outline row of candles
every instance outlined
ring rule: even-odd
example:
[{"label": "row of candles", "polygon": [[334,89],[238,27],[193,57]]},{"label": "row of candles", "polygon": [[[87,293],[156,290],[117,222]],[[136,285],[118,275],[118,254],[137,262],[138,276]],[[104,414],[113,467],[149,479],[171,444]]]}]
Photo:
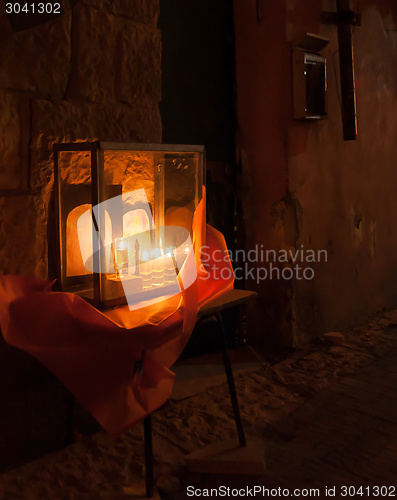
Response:
[{"label": "row of candles", "polygon": [[189,245],[184,245],[180,248],[170,247],[163,249],[159,247],[141,250],[138,238],[129,237],[131,238],[119,238],[114,241],[114,256],[116,272],[117,276],[124,279],[134,276],[139,276],[142,280],[143,291],[176,284],[178,270],[177,261],[181,265],[189,253],[190,249]]}]

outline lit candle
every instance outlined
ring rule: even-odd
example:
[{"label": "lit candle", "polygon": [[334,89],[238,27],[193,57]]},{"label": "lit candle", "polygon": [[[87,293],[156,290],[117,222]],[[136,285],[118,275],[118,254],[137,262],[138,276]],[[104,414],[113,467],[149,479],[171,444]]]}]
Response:
[{"label": "lit candle", "polygon": [[176,272],[175,268],[173,251],[172,247],[170,247],[166,249],[165,254],[165,266],[164,275],[166,284],[168,285],[176,283]]},{"label": "lit candle", "polygon": [[159,287],[164,285],[164,260],[161,256],[161,252],[159,248],[151,250],[152,264],[153,265],[152,272],[152,283],[154,287]]},{"label": "lit candle", "polygon": [[122,238],[115,238],[115,253],[116,273],[121,277],[128,275],[129,261],[128,242]]},{"label": "lit candle", "polygon": [[147,251],[143,251],[141,255],[140,264],[140,275],[142,279],[143,283],[143,289],[146,290],[150,290],[152,287],[152,263],[150,259],[150,253]]}]

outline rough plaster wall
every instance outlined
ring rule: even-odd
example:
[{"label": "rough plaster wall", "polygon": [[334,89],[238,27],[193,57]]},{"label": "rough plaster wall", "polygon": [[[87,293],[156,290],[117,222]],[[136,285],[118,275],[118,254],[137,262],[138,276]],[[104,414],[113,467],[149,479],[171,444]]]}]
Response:
[{"label": "rough plaster wall", "polygon": [[[397,303],[397,256],[396,203],[397,179],[396,166],[397,144],[396,140],[397,118],[394,107],[397,97],[397,32],[385,30],[395,27],[394,17],[397,13],[395,2],[389,1],[377,2],[369,1],[361,2],[362,25],[353,30],[356,79],[358,130],[358,141],[344,142],[342,138],[341,119],[338,91],[339,71],[336,27],[319,25],[316,32],[332,38],[325,52],[329,62],[329,119],[313,124],[291,124],[288,137],[289,175],[289,192],[299,203],[302,210],[300,220],[298,245],[303,244],[305,248],[328,250],[328,259],[315,267],[316,275],[312,281],[295,281],[293,290],[294,342],[300,342],[314,335],[354,323],[384,307],[389,307]],[[303,20],[303,13],[297,9],[296,16]]]},{"label": "rough plaster wall", "polygon": [[[397,213],[395,197],[397,178],[395,166],[397,118],[395,111],[397,67],[397,31],[387,31],[396,29],[397,5],[393,0],[361,1],[362,26],[355,28],[354,34],[359,134],[358,141],[348,143],[343,141],[338,89],[339,82],[336,26],[320,24],[321,9],[335,11],[336,1],[290,0],[283,2],[268,2],[258,0],[259,18],[255,9],[256,2],[235,1],[237,72],[237,104],[242,172],[241,182],[247,232],[247,250],[258,244],[268,249],[299,248],[328,250],[328,261],[315,266],[315,278],[310,281],[263,281],[258,284],[248,281],[247,286],[259,291],[259,305],[250,311],[252,340],[261,344],[271,335],[289,344],[301,343],[314,336],[359,320],[385,306],[395,305],[397,301],[395,282],[397,271],[395,251],[397,236],[394,225]],[[329,119],[314,123],[295,122],[292,118],[291,42],[302,37],[305,32],[319,33],[332,39],[324,54],[328,57],[329,93]]]},{"label": "rough plaster wall", "polygon": [[106,141],[161,142],[161,123],[158,106],[161,96],[161,41],[157,23],[159,11],[159,0],[98,1],[80,0],[75,7],[56,20],[26,31],[12,33],[5,12],[4,3],[0,5],[0,51],[2,63],[0,67],[0,137],[0,203],[3,208],[0,213],[0,273],[33,274],[43,278],[47,276],[46,212],[53,183],[51,148],[54,140],[99,139]]},{"label": "rough plaster wall", "polygon": [[[282,222],[288,183],[285,123],[287,119],[287,110],[284,103],[289,88],[285,81],[289,49],[285,41],[285,6],[283,2],[261,2],[261,18],[257,18],[255,1],[235,0],[234,5],[235,14],[237,107],[239,160],[241,166],[240,193],[243,205],[246,230],[246,251],[262,243],[267,248],[280,248],[284,246],[284,230]],[[259,344],[264,341],[264,336],[283,337],[285,342],[289,342],[291,333],[289,313],[291,283],[271,281],[256,283],[249,279],[246,284],[248,288],[257,290],[259,294],[258,306],[251,308],[247,316],[251,324],[250,341]],[[263,325],[264,329],[259,329],[256,325]]]}]

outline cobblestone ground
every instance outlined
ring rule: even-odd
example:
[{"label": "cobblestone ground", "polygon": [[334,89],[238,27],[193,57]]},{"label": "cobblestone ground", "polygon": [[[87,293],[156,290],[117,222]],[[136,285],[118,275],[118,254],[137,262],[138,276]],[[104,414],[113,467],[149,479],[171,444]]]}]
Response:
[{"label": "cobblestone ground", "polygon": [[[238,476],[188,475],[183,466],[183,456],[199,447],[236,436],[226,384],[214,386],[192,397],[181,400],[171,400],[153,417],[156,482],[164,499],[186,499],[186,485],[193,485],[197,488],[209,488],[224,485],[232,487],[260,485],[270,488],[319,488],[320,498],[326,498],[326,488],[336,487],[334,498],[368,498],[391,497],[392,489],[377,493],[376,486],[397,486],[397,311],[379,315],[370,321],[344,334],[344,342],[338,346],[317,341],[310,349],[299,351],[279,365],[236,373],[242,415],[247,433],[264,442],[267,469],[266,476],[259,478]],[[131,498],[129,485],[141,479],[143,472],[143,447],[141,426],[137,426],[116,441],[101,432],[77,442],[65,449],[42,458],[0,476],[0,498],[8,500],[21,499],[33,500],[106,499],[112,500]],[[350,496],[343,496],[341,486],[350,486]]]}]

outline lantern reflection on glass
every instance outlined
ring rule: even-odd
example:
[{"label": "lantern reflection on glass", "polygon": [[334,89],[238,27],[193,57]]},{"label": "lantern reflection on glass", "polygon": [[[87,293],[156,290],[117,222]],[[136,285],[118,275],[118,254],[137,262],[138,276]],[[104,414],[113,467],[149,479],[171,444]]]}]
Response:
[{"label": "lantern reflection on glass", "polygon": [[[77,293],[97,307],[104,308],[126,303],[125,292],[127,281],[130,292],[137,294],[137,300],[146,300],[154,291],[166,294],[177,286],[175,247],[182,248],[192,236],[193,214],[201,199],[204,180],[204,151],[202,146],[177,146],[103,143],[99,142],[54,143],[54,161],[57,235],[57,274],[62,290]],[[167,233],[167,226],[176,226],[185,231],[177,237]]]}]

